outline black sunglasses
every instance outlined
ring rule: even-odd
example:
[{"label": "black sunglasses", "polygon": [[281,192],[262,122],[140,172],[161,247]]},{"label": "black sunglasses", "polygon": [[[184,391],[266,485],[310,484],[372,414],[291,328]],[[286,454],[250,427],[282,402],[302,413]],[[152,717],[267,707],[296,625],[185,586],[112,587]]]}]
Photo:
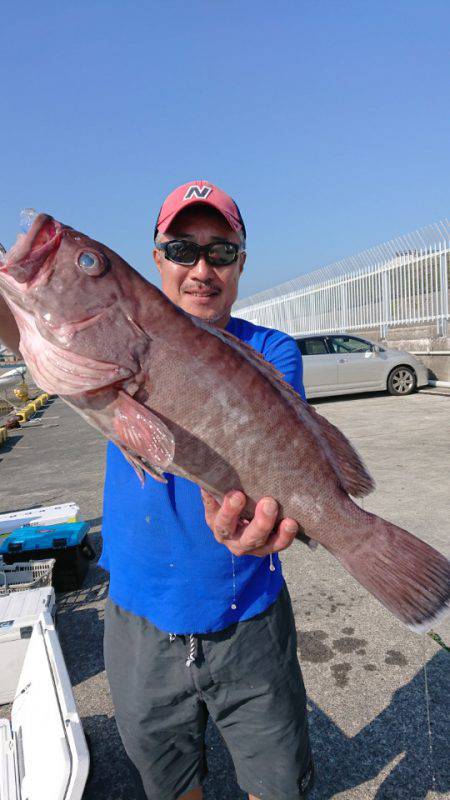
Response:
[{"label": "black sunglasses", "polygon": [[227,241],[214,242],[203,246],[191,241],[180,239],[176,239],[168,242],[160,243],[155,243],[155,247],[164,252],[166,258],[175,263],[185,266],[194,266],[198,261],[200,254],[204,253],[206,260],[209,265],[218,267],[223,266],[228,266],[235,262],[241,248],[239,244]]}]

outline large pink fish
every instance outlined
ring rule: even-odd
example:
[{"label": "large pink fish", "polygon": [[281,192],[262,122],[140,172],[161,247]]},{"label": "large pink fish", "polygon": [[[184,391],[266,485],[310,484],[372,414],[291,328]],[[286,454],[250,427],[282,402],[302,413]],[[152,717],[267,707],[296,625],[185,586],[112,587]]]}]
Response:
[{"label": "large pink fish", "polygon": [[450,561],[430,546],[395,525],[359,508],[348,495],[362,496],[371,490],[372,482],[355,451],[341,433],[306,404],[255,351],[227,333],[186,315],[109,248],[41,213],[26,235],[21,235],[0,266],[0,286],[21,330],[21,351],[36,383],[49,393],[57,393],[106,436],[117,444],[139,473],[145,472],[162,481],[164,471],[188,478],[220,499],[228,490],[243,490],[249,499],[243,516],[250,518],[257,500],[266,494],[277,498],[281,515],[296,518],[305,536],[322,544],[364,586],[404,623],[417,630],[428,630],[450,605]]}]

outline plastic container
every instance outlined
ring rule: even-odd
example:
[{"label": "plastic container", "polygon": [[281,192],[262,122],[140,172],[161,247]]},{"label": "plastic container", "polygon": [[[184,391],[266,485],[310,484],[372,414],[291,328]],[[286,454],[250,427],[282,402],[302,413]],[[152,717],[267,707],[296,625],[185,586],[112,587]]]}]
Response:
[{"label": "plastic container", "polygon": [[16,529],[26,525],[44,525],[69,522],[74,522],[78,519],[79,507],[73,502],[58,505],[41,507],[19,511],[12,512],[4,514],[0,514],[0,535],[8,533]]},{"label": "plastic container", "polygon": [[0,705],[11,702],[14,697],[17,684],[31,637],[33,626],[43,611],[48,611],[51,617],[55,612],[55,593],[52,587],[46,587],[22,592],[14,592],[0,598]]},{"label": "plastic container", "polygon": [[43,612],[35,624],[22,670],[17,685],[10,719],[0,719],[0,798],[7,800],[81,800],[89,771],[89,754],[60,645],[50,612]]},{"label": "plastic container", "polygon": [[53,585],[57,591],[68,591],[80,588],[88,569],[90,560],[94,558],[94,552],[87,538],[90,525],[86,522],[76,522],[57,525],[24,527],[14,531],[0,540],[0,553],[6,564],[27,560],[55,558],[53,573]]},{"label": "plastic container", "polygon": [[36,561],[14,563],[10,565],[5,564],[0,556],[0,596],[4,596],[12,592],[24,591],[30,589],[43,588],[52,584],[52,573],[55,559],[47,559]]}]

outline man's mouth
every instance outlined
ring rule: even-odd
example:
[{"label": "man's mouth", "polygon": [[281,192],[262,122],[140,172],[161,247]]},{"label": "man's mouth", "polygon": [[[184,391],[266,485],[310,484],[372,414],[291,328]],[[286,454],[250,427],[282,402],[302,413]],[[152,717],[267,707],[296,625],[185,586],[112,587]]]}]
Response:
[{"label": "man's mouth", "polygon": [[196,297],[206,298],[219,295],[219,290],[214,288],[208,287],[200,288],[202,287],[190,287],[183,290],[184,293]]}]

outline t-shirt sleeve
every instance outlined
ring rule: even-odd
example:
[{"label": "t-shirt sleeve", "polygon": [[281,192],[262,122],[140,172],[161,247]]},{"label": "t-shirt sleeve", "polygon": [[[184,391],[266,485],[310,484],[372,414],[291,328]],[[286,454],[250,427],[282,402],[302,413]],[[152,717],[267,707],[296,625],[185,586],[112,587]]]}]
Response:
[{"label": "t-shirt sleeve", "polygon": [[303,366],[301,354],[294,339],[284,334],[275,333],[268,338],[263,354],[266,360],[273,364],[283,376],[286,382],[290,384],[301,396],[306,401],[306,397],[303,382]]}]

